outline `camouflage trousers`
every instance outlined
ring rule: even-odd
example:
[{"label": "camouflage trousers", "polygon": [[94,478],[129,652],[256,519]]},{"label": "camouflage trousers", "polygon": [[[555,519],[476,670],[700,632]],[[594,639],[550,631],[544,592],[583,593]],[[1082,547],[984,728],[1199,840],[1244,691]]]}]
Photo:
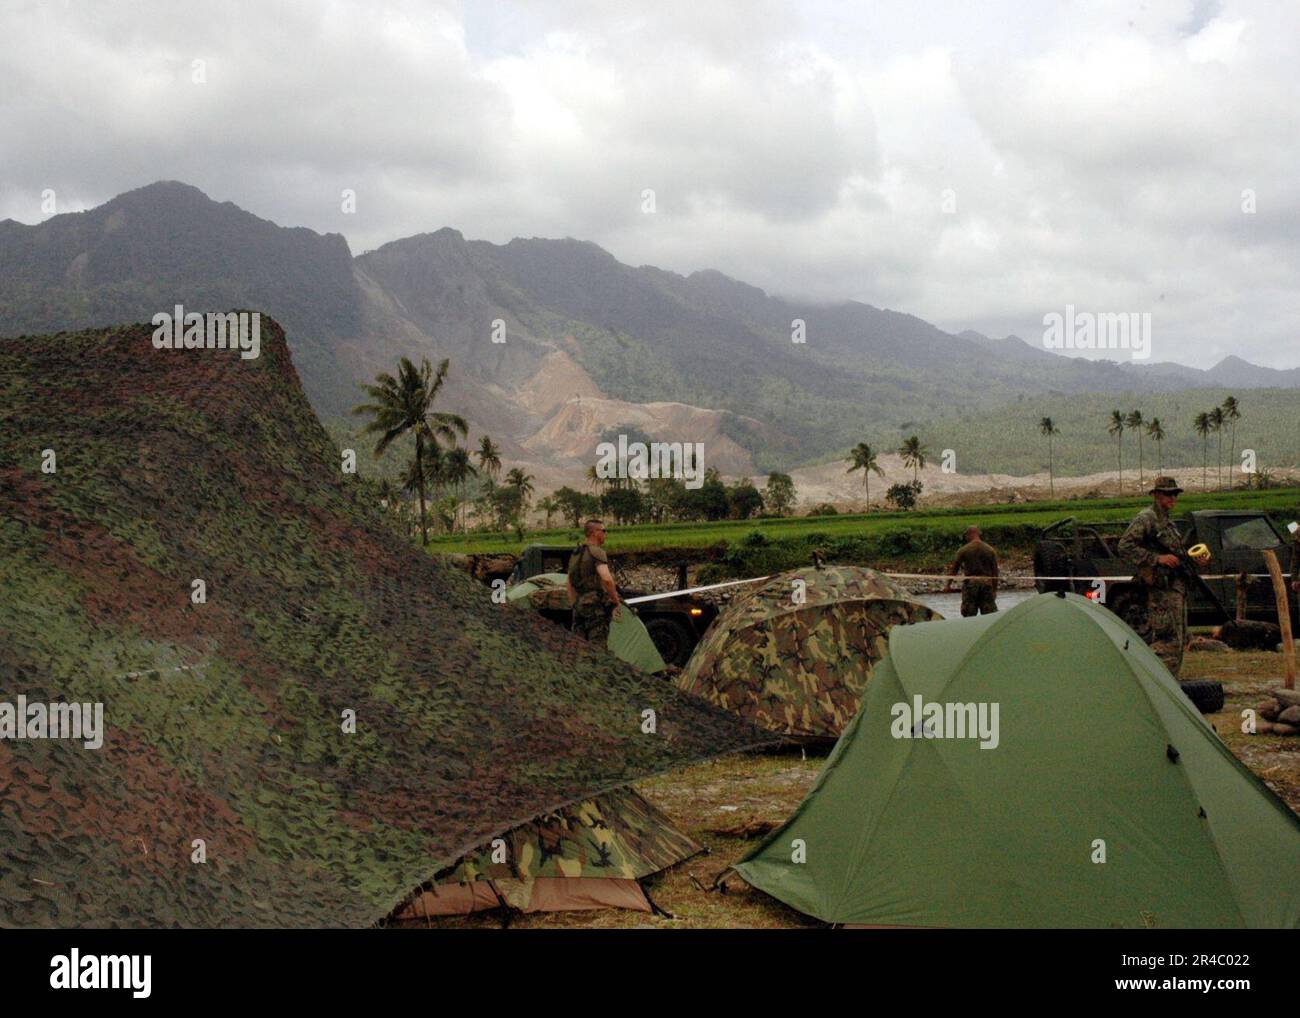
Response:
[{"label": "camouflage trousers", "polygon": [[1186,598],[1184,592],[1178,589],[1148,589],[1146,611],[1141,623],[1135,630],[1159,658],[1173,677],[1178,678],[1188,637],[1187,628]]},{"label": "camouflage trousers", "polygon": [[597,599],[580,598],[573,610],[572,631],[586,640],[605,646],[608,640],[610,628],[610,619],[612,607]]},{"label": "camouflage trousers", "polygon": [[961,616],[968,617],[983,614],[989,614],[997,612],[996,597],[992,584],[980,582],[978,583],[965,583],[962,590],[961,603]]}]

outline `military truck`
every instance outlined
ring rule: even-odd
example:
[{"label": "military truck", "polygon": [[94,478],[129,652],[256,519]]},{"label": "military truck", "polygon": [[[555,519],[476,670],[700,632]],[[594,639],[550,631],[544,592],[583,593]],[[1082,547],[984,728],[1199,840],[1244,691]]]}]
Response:
[{"label": "military truck", "polygon": [[[1236,615],[1236,573],[1266,574],[1263,550],[1274,550],[1284,572],[1289,564],[1289,541],[1264,512],[1255,510],[1198,510],[1173,520],[1183,539],[1184,550],[1202,542],[1210,548],[1211,559],[1202,572],[1212,575],[1227,574],[1223,579],[1207,579],[1204,586],[1189,583],[1188,615],[1189,625],[1212,625],[1231,620]],[[1072,591],[1104,604],[1127,621],[1142,607],[1142,592],[1135,582],[1095,582],[1095,576],[1131,576],[1135,566],[1120,557],[1116,548],[1127,523],[1084,523],[1071,516],[1042,530],[1033,557],[1039,592]],[[1257,578],[1249,585],[1245,613],[1249,620],[1277,622],[1277,613],[1273,585],[1267,578]],[[1300,606],[1291,600],[1293,627],[1300,618]]]},{"label": "military truck", "polygon": [[[676,595],[631,606],[643,623],[660,654],[667,664],[682,668],[718,613],[716,605],[694,595]],[[576,545],[531,544],[525,547],[508,580],[510,586],[536,576],[549,573],[566,573],[570,557],[576,549]],[[540,609],[542,615],[568,628],[572,620],[572,610],[560,602]],[[618,584],[619,596],[625,600],[651,593],[625,587]],[[677,590],[687,586],[685,565],[678,566]]]}]

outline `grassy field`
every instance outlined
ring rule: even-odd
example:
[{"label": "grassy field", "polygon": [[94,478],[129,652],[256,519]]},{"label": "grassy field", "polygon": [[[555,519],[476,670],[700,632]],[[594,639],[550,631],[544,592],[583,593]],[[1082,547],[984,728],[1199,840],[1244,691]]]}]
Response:
[{"label": "grassy field", "polygon": [[[914,566],[925,572],[949,561],[965,527],[974,522],[1003,556],[1030,554],[1041,528],[1072,514],[1090,522],[1127,521],[1151,501],[1144,497],[1049,501],[1010,505],[989,505],[899,512],[610,527],[606,549],[622,559],[655,558],[709,561],[697,578],[702,582],[765,574],[808,564],[812,548],[821,551],[828,561],[871,565]],[[1185,495],[1177,511],[1236,508],[1267,511],[1278,524],[1300,517],[1300,487],[1269,490]],[[572,527],[528,534],[525,542],[502,534],[460,534],[437,537],[429,545],[430,552],[518,553],[527,542],[575,544],[579,533]]]},{"label": "grassy field", "polygon": [[[603,928],[634,927],[669,929],[696,928],[793,928],[819,925],[732,876],[726,894],[705,891],[717,874],[744,856],[757,842],[731,832],[750,824],[778,824],[791,814],[813,783],[824,757],[803,758],[798,750],[735,755],[684,769],[636,786],[644,795],[710,850],[708,854],[688,861],[652,879],[648,888],[656,903],[675,917],[668,919],[618,910],[546,914],[517,917],[511,925],[526,928],[581,927]],[[1295,810],[1300,813],[1300,737],[1250,736],[1240,733],[1241,710],[1256,704],[1266,688],[1279,686],[1283,659],[1279,653],[1188,653],[1183,678],[1217,678],[1225,683],[1225,710],[1206,718],[1229,748]],[[492,927],[500,921],[495,916],[478,916],[436,921],[439,928]]]}]

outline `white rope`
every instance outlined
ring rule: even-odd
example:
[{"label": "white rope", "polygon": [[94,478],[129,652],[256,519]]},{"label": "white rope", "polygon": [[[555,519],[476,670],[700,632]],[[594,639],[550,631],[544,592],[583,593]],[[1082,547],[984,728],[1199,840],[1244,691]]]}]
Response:
[{"label": "white rope", "polygon": [[676,596],[697,593],[745,584],[760,582],[771,578],[770,575],[755,578],[721,582],[714,584],[642,596],[627,599],[622,602],[631,605]]},{"label": "white rope", "polygon": [[[1108,582],[1126,582],[1134,579],[1132,575],[1118,576],[1093,576],[1087,575],[1065,576],[1040,576],[1015,574],[995,577],[936,574],[924,574],[887,572],[882,575],[897,579],[932,580],[951,580],[955,582],[982,582],[996,580],[1005,582],[1046,581],[1078,582],[1098,580]],[[1241,574],[1200,574],[1200,578],[1204,580],[1235,579]],[[1247,574],[1249,578],[1269,578],[1271,574]]]},{"label": "white rope", "polygon": [[[1016,574],[996,577],[885,572],[881,574],[893,579],[926,580],[960,583],[971,582],[975,583],[996,581],[1003,584],[1033,582],[1128,582],[1134,579],[1132,575],[1118,576],[1028,576]],[[630,605],[643,603],[671,597],[698,593],[742,585],[762,582],[771,579],[772,574],[759,577],[723,582],[625,599],[623,603]],[[1201,580],[1235,579],[1241,574],[1203,574]],[[1247,574],[1249,578],[1271,578],[1269,573],[1259,574]]]}]

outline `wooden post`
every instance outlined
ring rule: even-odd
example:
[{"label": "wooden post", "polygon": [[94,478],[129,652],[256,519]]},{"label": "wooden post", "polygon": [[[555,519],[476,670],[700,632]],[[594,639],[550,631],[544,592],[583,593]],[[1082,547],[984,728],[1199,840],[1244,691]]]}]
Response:
[{"label": "wooden post", "polygon": [[1247,605],[1248,589],[1250,581],[1247,573],[1243,571],[1236,577],[1236,621],[1241,622],[1247,619]]},{"label": "wooden post", "polygon": [[1278,560],[1274,551],[1267,548],[1262,553],[1273,583],[1281,635],[1285,669],[1285,689],[1295,689],[1297,671],[1295,649],[1290,619],[1290,608],[1286,587]]}]

